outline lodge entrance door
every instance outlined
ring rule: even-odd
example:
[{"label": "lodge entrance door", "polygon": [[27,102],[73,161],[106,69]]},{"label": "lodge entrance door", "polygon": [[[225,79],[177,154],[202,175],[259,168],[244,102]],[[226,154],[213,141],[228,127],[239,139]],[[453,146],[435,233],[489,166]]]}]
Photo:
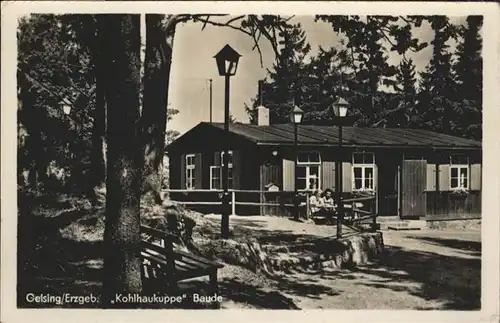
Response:
[{"label": "lodge entrance door", "polygon": [[401,216],[406,218],[411,217],[411,218],[424,217],[426,214],[427,205],[425,189],[426,189],[426,181],[427,161],[423,159],[409,158],[405,158],[403,161],[401,178],[402,182],[402,209]]}]

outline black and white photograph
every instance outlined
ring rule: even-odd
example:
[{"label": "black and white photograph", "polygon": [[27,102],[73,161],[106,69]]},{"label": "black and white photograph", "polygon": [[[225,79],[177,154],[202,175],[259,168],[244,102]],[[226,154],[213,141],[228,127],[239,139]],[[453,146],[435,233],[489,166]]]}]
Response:
[{"label": "black and white photograph", "polygon": [[[9,281],[15,289],[4,295],[15,309],[47,309],[322,310],[404,310],[420,313],[458,311],[483,313],[482,322],[498,321],[498,208],[488,209],[498,201],[498,174],[491,158],[500,137],[491,118],[486,132],[487,47],[498,49],[498,41],[487,36],[489,31],[498,36],[498,19],[490,16],[499,8],[485,4],[463,11],[383,11],[394,3],[371,4],[371,12],[350,3],[350,10],[294,10],[295,3],[281,3],[284,12],[243,13],[220,6],[207,11],[188,6],[172,9],[165,3],[154,7],[98,11],[88,1],[82,12],[70,8],[33,10],[27,5],[13,15],[10,69],[13,83],[8,88],[14,101],[2,104],[2,129],[8,109],[13,116],[10,134],[2,131],[2,139],[16,150],[5,152],[2,143],[2,175],[11,176],[13,183],[2,182],[2,204],[11,203],[8,214],[2,205],[2,259],[7,250],[12,256],[2,262],[2,282]],[[2,39],[2,65],[6,48]],[[14,240],[6,241],[5,229]],[[8,185],[12,199],[5,197]],[[7,153],[12,167],[6,168]]]}]

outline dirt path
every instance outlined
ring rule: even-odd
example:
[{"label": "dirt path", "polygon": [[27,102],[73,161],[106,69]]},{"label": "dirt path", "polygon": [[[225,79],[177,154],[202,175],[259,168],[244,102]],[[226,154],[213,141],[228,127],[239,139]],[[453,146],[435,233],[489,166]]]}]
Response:
[{"label": "dirt path", "polygon": [[387,254],[380,262],[348,271],[335,270],[319,272],[304,272],[288,274],[276,280],[270,280],[248,276],[243,271],[234,276],[230,273],[223,274],[222,284],[229,288],[231,283],[247,284],[246,297],[238,294],[236,290],[225,289],[225,301],[222,308],[291,308],[314,309],[320,308],[329,309],[419,309],[423,310],[480,309],[480,262],[481,248],[479,232],[449,232],[439,231],[401,232],[388,231],[383,233]]},{"label": "dirt path", "polygon": [[[297,309],[478,309],[480,305],[480,268],[481,246],[479,232],[445,231],[401,232],[387,231],[383,233],[387,254],[379,262],[353,270],[291,273],[272,279],[236,266],[226,265],[219,273],[220,294],[223,298],[222,308]],[[43,237],[47,243],[46,248],[32,253],[38,267],[32,276],[38,279],[23,280],[28,290],[49,293],[69,292],[75,294],[99,293],[102,263],[102,232],[104,228],[103,217],[95,216],[88,219],[83,218],[78,222],[82,225],[69,227],[65,231],[65,240]],[[282,237],[273,243],[286,244],[291,239],[331,236],[336,230],[331,226],[318,226],[311,223],[299,223],[276,217],[254,217],[250,219],[232,217],[230,222],[239,237],[243,239],[251,238]],[[203,223],[197,229],[208,236],[219,233],[220,216],[207,216]],[[208,288],[206,283],[199,279],[191,282],[194,288],[199,291]],[[75,214],[71,212],[71,221]],[[17,293],[22,298],[23,293]]]}]

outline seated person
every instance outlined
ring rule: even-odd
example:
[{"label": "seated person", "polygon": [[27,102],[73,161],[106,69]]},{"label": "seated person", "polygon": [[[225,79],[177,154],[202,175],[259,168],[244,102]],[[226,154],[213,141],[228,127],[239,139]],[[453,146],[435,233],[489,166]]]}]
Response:
[{"label": "seated person", "polygon": [[323,210],[324,206],[324,201],[322,197],[322,193],[320,189],[316,189],[310,197],[309,201],[311,213],[313,216],[319,213]]},{"label": "seated person", "polygon": [[[311,217],[325,217],[331,224],[334,211],[334,206],[332,201],[328,200],[329,205],[325,205],[325,201],[322,195],[322,193],[319,189],[314,191],[313,196],[312,194],[309,201],[311,213]],[[331,196],[328,197],[331,199]]]},{"label": "seated person", "polygon": [[323,194],[323,199],[324,207],[328,210],[335,210],[335,202],[332,196],[333,193],[331,189],[330,190],[329,188],[325,190]]}]

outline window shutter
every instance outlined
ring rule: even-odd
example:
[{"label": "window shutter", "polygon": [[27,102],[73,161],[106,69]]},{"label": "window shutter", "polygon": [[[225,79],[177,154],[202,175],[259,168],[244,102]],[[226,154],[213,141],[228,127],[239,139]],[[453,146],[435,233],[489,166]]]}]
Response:
[{"label": "window shutter", "polygon": [[443,164],[439,165],[439,185],[440,191],[449,191],[450,189],[450,165],[448,164]]},{"label": "window shutter", "polygon": [[195,189],[202,189],[202,178],[203,174],[202,169],[202,155],[201,153],[197,153],[196,155],[195,153],[195,175],[194,173],[195,179]]},{"label": "window shutter", "polygon": [[345,192],[351,192],[352,190],[352,166],[350,162],[344,162],[342,163],[343,171],[343,180],[342,191]]},{"label": "window shutter", "polygon": [[242,153],[241,150],[234,150],[233,152],[232,159],[233,157],[232,164],[233,188],[234,189],[240,189],[241,166],[242,159],[241,156]]},{"label": "window shutter", "polygon": [[214,162],[213,166],[220,166],[222,165],[221,158],[221,152],[219,151],[215,151],[214,154]]},{"label": "window shutter", "polygon": [[182,189],[186,189],[186,156],[185,154],[181,154],[180,157],[181,158],[180,165],[181,165],[180,170],[180,188]]},{"label": "window shutter", "polygon": [[283,159],[283,191],[294,191],[295,183],[295,171],[294,164],[293,160]]},{"label": "window shutter", "polygon": [[[180,187],[180,179],[179,175],[180,171],[180,164],[179,162],[180,160],[177,154],[172,153],[169,157],[167,157],[168,162],[166,163],[168,170],[168,187],[171,189],[179,189]],[[175,157],[171,157],[174,156],[175,154]]]},{"label": "window shutter", "polygon": [[481,188],[481,164],[472,164],[470,168],[470,190],[480,190]]},{"label": "window shutter", "polygon": [[323,161],[322,164],[321,174],[322,176],[322,189],[324,190],[328,188],[332,189],[333,191],[335,188],[335,162],[333,161]]},{"label": "window shutter", "polygon": [[427,172],[426,187],[426,191],[435,191],[436,189],[436,165],[434,164],[427,164]]}]

